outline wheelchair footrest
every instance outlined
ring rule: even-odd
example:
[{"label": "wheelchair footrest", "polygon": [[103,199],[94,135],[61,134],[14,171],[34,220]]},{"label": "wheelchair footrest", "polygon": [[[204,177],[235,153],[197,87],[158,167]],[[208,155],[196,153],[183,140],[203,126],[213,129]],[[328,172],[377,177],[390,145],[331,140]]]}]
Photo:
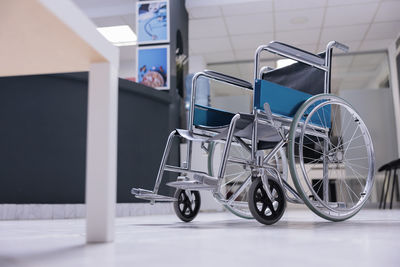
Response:
[{"label": "wheelchair footrest", "polygon": [[137,198],[151,201],[160,202],[172,202],[177,201],[177,199],[172,197],[155,194],[152,191],[144,189],[138,188],[132,188],[131,193]]},{"label": "wheelchair footrest", "polygon": [[168,186],[174,187],[179,189],[188,190],[212,190],[216,188],[216,186],[212,186],[197,182],[198,181],[191,180],[189,181],[179,181],[167,183]]},{"label": "wheelchair footrest", "polygon": [[212,186],[217,186],[218,184],[218,179],[214,177],[204,174],[194,174],[193,179],[198,182]]},{"label": "wheelchair footrest", "polygon": [[180,180],[173,182],[167,183],[168,186],[174,187],[179,189],[188,190],[213,190],[217,188],[218,184],[218,179],[204,174],[194,174],[194,177],[193,175],[194,180]]}]

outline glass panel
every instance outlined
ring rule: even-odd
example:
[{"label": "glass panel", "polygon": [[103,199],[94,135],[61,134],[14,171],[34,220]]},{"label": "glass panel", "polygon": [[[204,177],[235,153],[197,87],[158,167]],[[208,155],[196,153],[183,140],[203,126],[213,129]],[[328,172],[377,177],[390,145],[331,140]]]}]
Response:
[{"label": "glass panel", "polygon": [[340,91],[344,90],[365,89],[371,89],[388,88],[390,87],[389,80],[389,69],[387,53],[385,52],[375,52],[373,53],[351,54],[340,54],[333,57],[332,72],[332,93],[336,94]]}]

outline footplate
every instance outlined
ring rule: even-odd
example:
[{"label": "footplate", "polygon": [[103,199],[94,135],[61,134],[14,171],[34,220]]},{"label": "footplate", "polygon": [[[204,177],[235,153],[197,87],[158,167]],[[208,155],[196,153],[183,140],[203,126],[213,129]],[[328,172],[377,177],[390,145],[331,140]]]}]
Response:
[{"label": "footplate", "polygon": [[154,202],[172,202],[177,201],[177,199],[172,197],[155,194],[152,191],[144,189],[138,188],[132,188],[131,193],[132,194],[137,198],[147,200]]},{"label": "footplate", "polygon": [[217,189],[218,183],[218,179],[204,174],[196,174],[193,176],[194,180],[179,180],[174,182],[170,182],[166,184],[169,186],[174,187],[179,189],[188,190],[213,190]]}]

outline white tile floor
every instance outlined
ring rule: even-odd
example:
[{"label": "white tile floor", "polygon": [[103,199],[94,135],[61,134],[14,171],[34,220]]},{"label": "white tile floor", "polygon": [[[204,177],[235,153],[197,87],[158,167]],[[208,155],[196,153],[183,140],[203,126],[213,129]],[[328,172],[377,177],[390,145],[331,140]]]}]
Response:
[{"label": "white tile floor", "polygon": [[307,210],[288,210],[280,222],[272,226],[263,226],[254,221],[241,219],[227,213],[200,213],[194,222],[188,224],[181,222],[173,215],[142,216],[117,219],[116,243],[91,245],[85,245],[84,228],[84,221],[80,219],[70,220],[4,221],[0,221],[0,267],[19,266],[55,267],[74,266],[226,266],[324,266],[386,266],[400,266],[400,210],[385,211],[363,210],[354,218],[342,223],[327,222],[315,216]]}]

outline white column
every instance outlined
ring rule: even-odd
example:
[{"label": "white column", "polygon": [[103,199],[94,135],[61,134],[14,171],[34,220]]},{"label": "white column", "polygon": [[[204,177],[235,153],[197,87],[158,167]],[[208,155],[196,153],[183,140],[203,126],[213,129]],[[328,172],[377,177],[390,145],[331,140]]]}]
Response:
[{"label": "white column", "polygon": [[86,212],[87,242],[111,242],[114,238],[114,224],[116,205],[116,186],[117,164],[117,130],[118,96],[118,67],[114,66],[110,63],[93,63],[90,67],[89,78],[88,101],[87,139],[86,172]]}]

